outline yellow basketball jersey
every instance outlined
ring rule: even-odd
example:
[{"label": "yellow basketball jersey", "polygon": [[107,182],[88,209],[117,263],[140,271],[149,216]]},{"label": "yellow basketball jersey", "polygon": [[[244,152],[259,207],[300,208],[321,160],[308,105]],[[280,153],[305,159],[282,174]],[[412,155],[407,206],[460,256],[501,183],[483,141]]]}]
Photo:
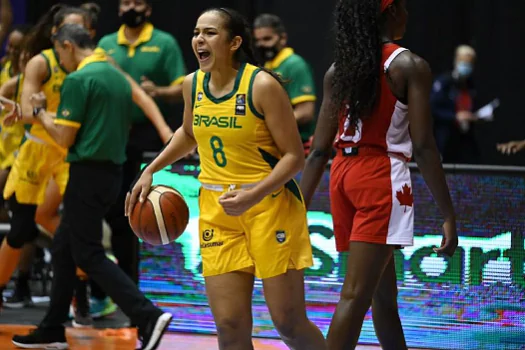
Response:
[{"label": "yellow basketball jersey", "polygon": [[[2,68],[0,72],[0,86],[5,84],[8,80],[12,78],[12,66],[11,61],[7,61]],[[6,115],[5,111],[4,111],[0,114],[2,117]]]},{"label": "yellow basketball jersey", "polygon": [[[7,61],[2,68],[0,72],[0,86],[5,84],[11,77],[12,68],[11,61]],[[0,112],[0,116],[3,118],[7,113],[5,111],[1,111],[3,112]],[[0,127],[4,127],[3,125]]]},{"label": "yellow basketball jersey", "polygon": [[[45,82],[43,83],[42,88],[47,100],[47,111],[51,113],[56,113],[57,110],[60,103],[60,88],[67,75],[66,71],[60,65],[57,55],[53,49],[48,49],[41,52],[41,55],[46,59],[48,66],[48,76]],[[31,134],[44,141],[57,147],[61,148],[45,130],[41,124],[33,124],[31,130]]]},{"label": "yellow basketball jersey", "polygon": [[241,184],[254,183],[262,180],[269,174],[281,155],[264,121],[264,116],[254,109],[252,97],[252,88],[256,75],[261,69],[249,64],[243,64],[238,71],[233,90],[228,94],[219,98],[212,96],[209,89],[210,73],[205,73],[199,70],[194,73],[192,99],[193,107],[193,131],[197,142],[201,165],[201,172],[198,179],[203,183],[214,184]]},{"label": "yellow basketball jersey", "polygon": [[0,85],[2,85],[7,82],[11,77],[12,79],[12,66],[11,61],[7,61],[0,72]]}]

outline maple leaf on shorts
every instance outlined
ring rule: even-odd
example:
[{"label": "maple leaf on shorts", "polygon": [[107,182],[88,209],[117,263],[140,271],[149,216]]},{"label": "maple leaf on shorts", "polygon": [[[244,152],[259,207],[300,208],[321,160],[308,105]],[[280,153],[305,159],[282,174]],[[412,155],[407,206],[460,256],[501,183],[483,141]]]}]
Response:
[{"label": "maple leaf on shorts", "polygon": [[407,206],[413,207],[413,195],[410,186],[407,185],[409,184],[406,184],[402,186],[402,190],[400,191],[396,191],[396,197],[400,203],[401,206],[405,206],[405,208],[404,212],[406,212]]}]

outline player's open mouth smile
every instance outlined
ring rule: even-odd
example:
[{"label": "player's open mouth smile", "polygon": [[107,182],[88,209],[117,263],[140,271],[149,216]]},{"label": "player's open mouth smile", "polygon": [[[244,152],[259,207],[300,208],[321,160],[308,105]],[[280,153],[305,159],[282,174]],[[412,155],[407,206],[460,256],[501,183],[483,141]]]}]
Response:
[{"label": "player's open mouth smile", "polygon": [[211,55],[212,54],[208,51],[203,49],[198,49],[197,51],[198,57],[200,62],[204,62],[204,61],[208,60]]}]

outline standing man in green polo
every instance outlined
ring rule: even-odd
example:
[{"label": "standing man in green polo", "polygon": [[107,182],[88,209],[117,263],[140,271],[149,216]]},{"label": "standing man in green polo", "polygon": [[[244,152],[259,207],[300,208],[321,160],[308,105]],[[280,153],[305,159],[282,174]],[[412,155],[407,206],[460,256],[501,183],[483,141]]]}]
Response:
[{"label": "standing man in green polo", "polygon": [[265,63],[265,68],[269,69],[277,73],[285,83],[284,87],[290,99],[292,105],[294,109],[294,113],[299,129],[306,155],[308,154],[310,146],[310,139],[313,134],[315,127],[315,122],[314,118],[316,95],[313,74],[310,66],[302,57],[295,53],[293,49],[287,46],[287,35],[286,30],[281,20],[278,16],[271,14],[262,14],[255,19],[254,26],[254,36],[257,50],[259,54],[259,59]]},{"label": "standing man in green polo", "polygon": [[[164,116],[169,120],[170,116],[168,102],[182,101],[182,83],[186,74],[186,70],[181,50],[175,38],[170,34],[155,28],[149,21],[152,11],[150,0],[120,0],[119,13],[122,25],[117,32],[104,36],[97,45],[106,51],[120,68],[138,82],[149,95],[154,98]],[[128,160],[124,166],[124,177],[119,198],[108,214],[106,219],[112,230],[112,246],[119,265],[138,284],[139,241],[131,230],[128,220],[124,215],[124,206],[126,194],[131,184],[140,170],[141,165],[144,161],[142,156],[144,152],[157,152],[163,147],[157,134],[140,109],[132,107],[133,124],[127,149]],[[97,285],[92,285],[92,295],[91,311],[93,315],[103,314],[108,300]]]},{"label": "standing man in green polo", "polygon": [[46,112],[46,100],[42,93],[33,95],[31,99],[34,109],[33,115],[41,123],[52,138],[61,146],[68,149],[67,160],[70,164],[69,181],[63,198],[64,210],[52,247],[53,277],[49,307],[45,317],[36,330],[25,336],[13,336],[14,345],[24,348],[47,348],[66,349],[67,345],[63,323],[68,320],[68,313],[73,294],[74,281],[77,266],[87,273],[116,303],[138,328],[138,332],[144,350],[156,349],[172,318],[171,314],[165,313],[144,296],[133,281],[116,265],[107,258],[102,243],[102,220],[117,198],[121,188],[122,166],[126,158],[126,147],[131,124],[132,88],[126,77],[108,61],[104,53],[96,52],[90,34],[82,25],[63,25],[54,36],[54,46],[62,64],[70,73],[63,83],[60,94],[61,100],[55,118]]}]

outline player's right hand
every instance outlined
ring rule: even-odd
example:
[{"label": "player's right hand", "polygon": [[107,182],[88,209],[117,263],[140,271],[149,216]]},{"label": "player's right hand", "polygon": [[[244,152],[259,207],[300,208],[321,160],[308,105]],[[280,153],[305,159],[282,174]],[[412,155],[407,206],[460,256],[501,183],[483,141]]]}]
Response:
[{"label": "player's right hand", "polygon": [[128,218],[130,216],[138,200],[140,203],[144,202],[150,190],[152,183],[153,178],[151,173],[144,171],[136,183],[131,191],[127,193],[125,204],[125,214]]},{"label": "player's right hand", "polygon": [[22,114],[21,112],[20,105],[16,104],[12,110],[4,117],[2,124],[7,127],[11,126],[18,122],[21,118]]},{"label": "player's right hand", "polygon": [[456,225],[455,220],[447,220],[443,225],[442,230],[443,228],[443,236],[440,248],[432,248],[436,253],[445,255],[449,257],[452,257],[458,245],[458,238],[456,230]]}]

